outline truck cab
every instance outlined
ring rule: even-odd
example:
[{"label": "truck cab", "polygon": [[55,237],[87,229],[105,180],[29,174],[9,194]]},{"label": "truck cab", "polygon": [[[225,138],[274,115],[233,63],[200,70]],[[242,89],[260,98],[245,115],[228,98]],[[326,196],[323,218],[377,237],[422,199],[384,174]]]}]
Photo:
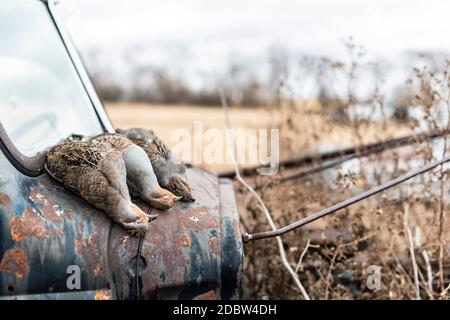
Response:
[{"label": "truck cab", "polygon": [[243,247],[235,196],[231,181],[199,168],[188,168],[187,173],[196,201],[192,203],[179,202],[170,211],[160,212],[138,200],[134,200],[145,212],[159,215],[146,234],[140,237],[131,236],[104,214],[52,179],[44,170],[45,150],[71,134],[93,135],[115,131],[91,83],[78,54],[58,18],[55,1],[27,0],[3,0],[0,5],[0,114],[0,299],[242,299],[242,275]]}]

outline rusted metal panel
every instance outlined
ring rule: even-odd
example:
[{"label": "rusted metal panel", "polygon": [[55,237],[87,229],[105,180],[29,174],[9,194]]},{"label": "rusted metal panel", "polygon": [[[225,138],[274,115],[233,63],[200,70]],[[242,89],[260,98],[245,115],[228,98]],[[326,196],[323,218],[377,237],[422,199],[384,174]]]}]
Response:
[{"label": "rusted metal panel", "polygon": [[220,236],[220,215],[218,178],[209,172],[198,170],[188,170],[188,177],[193,190],[193,195],[197,200],[193,203],[178,202],[171,210],[164,212],[155,210],[151,213],[158,213],[158,219],[152,224],[143,240],[141,248],[141,267],[139,271],[140,297],[146,299],[192,299],[200,295],[213,291],[210,297],[219,298],[220,276],[221,255],[220,243],[216,243]]},{"label": "rusted metal panel", "polygon": [[235,194],[231,180],[227,179],[220,179],[220,185],[221,225],[221,249],[222,253],[221,276],[220,298],[226,300],[243,298],[243,287],[242,283],[243,279],[242,275],[243,271],[243,250],[242,235],[240,229],[240,223],[238,211],[236,205]]},{"label": "rusted metal panel", "polygon": [[81,291],[107,289],[110,281],[107,273],[108,261],[108,235],[113,223],[101,212],[93,208],[77,196],[66,190],[45,175],[34,178],[24,176],[15,169],[0,152],[0,175],[3,180],[0,190],[1,197],[0,212],[0,296],[34,294],[45,294],[70,291],[65,283],[68,277],[67,268],[71,265],[78,265],[81,270]]},{"label": "rusted metal panel", "polygon": [[[138,299],[137,288],[137,279],[136,274],[137,258],[139,247],[139,238],[127,234],[120,226],[113,222],[113,226],[110,232],[108,250],[109,261],[110,285],[113,295],[115,299]],[[148,207],[140,202],[139,205],[143,210],[148,212]]]},{"label": "rusted metal panel", "polygon": [[[130,236],[118,225],[114,223],[103,213],[95,209],[79,197],[62,187],[45,174],[34,178],[25,176],[17,171],[0,152],[0,278],[0,296],[7,297],[42,295],[42,299],[48,295],[73,293],[66,286],[67,268],[74,264],[81,268],[81,292],[91,292],[110,289],[113,299],[166,299],[177,298],[190,299],[241,298],[242,246],[234,195],[230,185],[224,188],[224,181],[219,182],[217,176],[201,169],[188,169],[188,177],[192,185],[197,202],[191,203],[178,202],[171,210],[162,212],[150,208],[142,202],[136,202],[145,211],[159,214],[157,219],[152,222],[148,233],[142,238]],[[92,297],[86,293],[84,298]]]},{"label": "rusted metal panel", "polygon": [[[127,292],[121,292],[117,294],[125,297],[129,294],[138,294],[132,298],[149,299],[200,299],[241,298],[242,260],[242,245],[239,228],[239,220],[233,190],[230,182],[225,180],[220,183],[216,176],[200,169],[188,170],[188,177],[194,191],[195,203],[178,203],[171,210],[163,212],[153,209],[152,214],[158,214],[158,219],[150,225],[149,231],[142,239],[138,249],[139,255],[132,262],[128,273],[122,272],[123,277],[119,283],[132,283],[137,273],[136,292],[133,287]],[[222,244],[225,239],[229,245],[223,249]],[[233,279],[226,285],[222,284],[223,279],[228,280]],[[228,267],[223,267],[226,260]]]},{"label": "rusted metal panel", "polygon": [[26,251],[22,248],[13,248],[15,249],[10,249],[4,253],[2,260],[0,262],[0,272],[7,273],[13,273],[16,279],[20,280],[24,278],[29,272],[30,267],[29,266],[28,255]]},{"label": "rusted metal panel", "polygon": [[112,300],[112,294],[111,290],[104,289],[106,290],[86,291],[77,291],[73,292],[53,293],[45,294],[29,295],[24,295],[6,296],[0,297],[0,300]]}]

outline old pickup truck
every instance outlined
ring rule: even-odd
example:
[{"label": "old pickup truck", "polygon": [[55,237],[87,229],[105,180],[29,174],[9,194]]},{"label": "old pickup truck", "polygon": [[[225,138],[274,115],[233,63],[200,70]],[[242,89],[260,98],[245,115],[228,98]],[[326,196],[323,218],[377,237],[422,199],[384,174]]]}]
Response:
[{"label": "old pickup truck", "polygon": [[[179,203],[168,212],[159,212],[136,200],[137,204],[146,212],[159,215],[144,237],[134,237],[78,196],[64,188],[44,172],[45,150],[72,133],[91,135],[114,131],[74,47],[57,18],[55,1],[31,0],[2,0],[0,4],[0,139],[0,299],[242,299],[242,274],[243,246],[234,191],[230,180],[218,178],[216,174],[197,168],[189,168],[188,173],[196,203]],[[78,286],[70,285],[79,270]]]}]

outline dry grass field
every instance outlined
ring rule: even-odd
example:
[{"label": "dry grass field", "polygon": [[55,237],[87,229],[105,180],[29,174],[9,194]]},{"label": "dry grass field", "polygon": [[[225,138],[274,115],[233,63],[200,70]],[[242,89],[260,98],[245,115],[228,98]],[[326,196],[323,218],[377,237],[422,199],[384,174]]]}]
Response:
[{"label": "dry grass field", "polygon": [[[280,147],[280,158],[295,155],[340,147],[349,146],[356,143],[353,131],[348,127],[335,124],[325,123],[322,115],[316,112],[318,107],[313,103],[305,106],[299,106],[295,113],[287,112],[283,109],[271,110],[264,108],[231,108],[230,117],[233,129],[246,129],[250,128],[261,129],[267,129],[278,128],[284,139],[290,137],[288,144],[294,144]],[[225,132],[226,127],[223,109],[216,107],[205,107],[189,105],[158,105],[142,104],[108,103],[105,108],[115,128],[125,128],[138,127],[152,129],[172,148],[175,142],[171,138],[175,129],[186,129],[193,133],[195,121],[201,121],[204,132],[211,127]],[[369,143],[381,139],[401,136],[411,132],[407,126],[399,126],[386,128],[380,125],[369,124],[365,130],[362,143]],[[233,167],[229,164],[204,164],[200,166],[215,171],[227,170]],[[292,132],[284,129],[285,123],[295,123],[296,127],[301,129],[297,132]]]}]

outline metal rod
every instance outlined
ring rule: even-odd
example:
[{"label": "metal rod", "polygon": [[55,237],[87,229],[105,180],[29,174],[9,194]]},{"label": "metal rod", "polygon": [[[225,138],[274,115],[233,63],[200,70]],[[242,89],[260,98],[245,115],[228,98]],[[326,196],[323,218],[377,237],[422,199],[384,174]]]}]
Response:
[{"label": "metal rod", "polygon": [[247,233],[243,234],[243,242],[247,243],[253,240],[269,238],[280,236],[286,233],[296,229],[347,207],[355,203],[365,199],[381,192],[433,169],[438,166],[450,161],[450,155],[440,160],[424,166],[387,182],[355,196],[336,204],[321,211],[299,220],[277,230],[251,234]]},{"label": "metal rod", "polygon": [[[280,161],[279,165],[284,168],[297,167],[310,164],[319,161],[327,160],[354,154],[369,152],[371,151],[375,152],[423,141],[427,139],[434,139],[449,134],[450,130],[433,130],[429,132],[411,135],[369,144],[320,153],[312,154],[299,157],[295,157]],[[264,164],[241,169],[241,175],[245,176],[248,175],[257,174],[259,169],[264,168]],[[231,170],[217,174],[221,177],[234,178],[236,174],[235,170]]]}]

